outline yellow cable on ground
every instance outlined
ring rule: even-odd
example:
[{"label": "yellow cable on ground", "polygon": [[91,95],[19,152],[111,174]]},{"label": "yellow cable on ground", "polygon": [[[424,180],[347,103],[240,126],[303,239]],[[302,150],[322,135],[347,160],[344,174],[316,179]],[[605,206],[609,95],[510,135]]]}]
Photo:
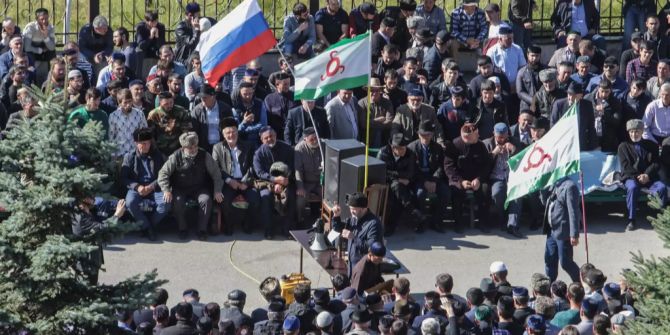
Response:
[{"label": "yellow cable on ground", "polygon": [[233,248],[237,241],[238,240],[234,240],[229,249],[229,261],[231,265],[232,265],[234,269],[249,279],[260,285],[262,283],[256,279],[242,270],[233,263],[232,252]]}]

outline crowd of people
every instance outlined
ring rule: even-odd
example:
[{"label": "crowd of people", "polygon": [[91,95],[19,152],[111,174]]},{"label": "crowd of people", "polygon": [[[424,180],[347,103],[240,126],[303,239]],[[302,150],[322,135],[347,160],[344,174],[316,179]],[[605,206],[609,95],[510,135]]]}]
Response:
[{"label": "crowd of people", "polygon": [[[260,292],[268,305],[252,309],[246,306],[247,294],[237,288],[229,292],[223,305],[213,302],[205,304],[196,289],[185,290],[179,303],[171,308],[167,306],[168,292],[159,288],[150,306],[134,311],[117,311],[118,328],[127,334],[188,335],[192,334],[317,335],[351,334],[356,335],[463,335],[477,334],[516,335],[590,335],[623,334],[626,320],[634,320],[637,314],[632,294],[625,281],[609,282],[600,270],[588,263],[579,268],[579,281],[568,284],[560,280],[551,281],[546,275],[539,273],[532,274],[529,286],[513,285],[507,280],[508,269],[504,262],[496,261],[489,266],[489,272],[477,286],[469,288],[463,297],[453,291],[455,277],[446,272],[436,275],[435,288],[429,288],[419,298],[413,295],[408,278],[400,277],[390,281],[388,290],[381,291],[357,289],[355,282],[346,275],[340,274],[331,278],[333,289],[323,288],[312,289],[309,284],[297,284],[291,293],[282,294],[277,279],[270,277],[261,283]],[[385,251],[381,244],[370,247],[370,254],[383,255]]]}]

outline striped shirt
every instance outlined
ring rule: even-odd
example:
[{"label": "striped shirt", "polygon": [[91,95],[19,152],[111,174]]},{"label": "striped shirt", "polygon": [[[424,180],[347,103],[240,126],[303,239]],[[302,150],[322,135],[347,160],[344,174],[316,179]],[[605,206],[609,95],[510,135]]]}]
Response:
[{"label": "striped shirt", "polygon": [[488,24],[485,17],[485,13],[482,9],[477,8],[473,15],[470,16],[466,14],[462,6],[453,10],[451,14],[451,36],[464,44],[468,38],[474,38],[483,43],[483,41],[488,37]]},{"label": "striped shirt", "polygon": [[627,64],[626,71],[626,81],[630,84],[633,80],[637,79],[641,79],[646,81],[656,75],[657,71],[657,62],[653,60],[650,60],[649,64],[645,65],[640,62],[640,58],[639,57],[632,60]]}]

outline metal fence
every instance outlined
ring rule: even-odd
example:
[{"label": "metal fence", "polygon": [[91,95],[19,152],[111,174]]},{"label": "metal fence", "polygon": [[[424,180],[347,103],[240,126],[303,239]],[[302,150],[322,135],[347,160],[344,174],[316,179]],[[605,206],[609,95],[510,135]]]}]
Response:
[{"label": "metal fence", "polygon": [[[137,23],[143,20],[144,13],[148,10],[158,10],[160,22],[165,24],[168,31],[167,39],[172,42],[174,38],[173,30],[182,18],[185,4],[194,0],[4,0],[0,6],[1,14],[13,18],[21,28],[33,20],[35,9],[42,7],[49,9],[52,22],[55,26],[61,44],[65,38],[75,38],[80,28],[90,20],[92,16],[98,13],[107,17],[112,28],[125,27],[132,32]],[[600,4],[601,22],[601,35],[621,35],[623,28],[623,20],[621,12],[622,0],[601,0]],[[257,0],[265,13],[266,18],[276,37],[281,38],[284,17],[289,14],[296,0]],[[537,8],[533,13],[536,26],[533,33],[536,38],[552,38],[550,18],[557,0],[536,0]],[[202,9],[201,15],[220,19],[243,0],[199,0]],[[449,21],[449,13],[460,4],[461,0],[438,0],[437,5],[445,10],[447,21]],[[509,0],[482,0],[481,7],[490,1],[500,4],[502,18],[507,20]],[[379,10],[397,4],[398,0],[373,0]],[[301,0],[308,4],[313,12],[325,5],[325,0]],[[348,11],[360,4],[364,0],[340,0],[344,9]],[[64,31],[66,7],[69,2],[71,14],[69,33]]]}]

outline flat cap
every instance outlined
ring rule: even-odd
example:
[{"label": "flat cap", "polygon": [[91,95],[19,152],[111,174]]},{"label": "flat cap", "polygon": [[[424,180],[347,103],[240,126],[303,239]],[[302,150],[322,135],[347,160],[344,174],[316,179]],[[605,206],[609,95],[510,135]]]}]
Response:
[{"label": "flat cap", "polygon": [[545,82],[554,81],[557,79],[557,71],[554,69],[545,69],[540,71],[539,76],[541,82]]},{"label": "flat cap", "polygon": [[444,42],[445,42],[452,38],[451,37],[450,33],[446,30],[440,30],[436,35],[436,39],[438,39]]},{"label": "flat cap", "polygon": [[506,123],[501,122],[494,125],[494,134],[501,135],[505,134],[509,134],[509,129]]},{"label": "flat cap", "polygon": [[456,96],[465,97],[466,95],[466,91],[461,86],[457,85],[450,88],[449,89],[451,95]]},{"label": "flat cap", "polygon": [[632,120],[628,120],[626,124],[626,129],[627,131],[634,130],[640,130],[644,129],[644,124],[642,120],[640,119],[630,119]]},{"label": "flat cap", "polygon": [[604,61],[604,65],[618,65],[618,61],[616,57],[614,56],[607,56]]}]

